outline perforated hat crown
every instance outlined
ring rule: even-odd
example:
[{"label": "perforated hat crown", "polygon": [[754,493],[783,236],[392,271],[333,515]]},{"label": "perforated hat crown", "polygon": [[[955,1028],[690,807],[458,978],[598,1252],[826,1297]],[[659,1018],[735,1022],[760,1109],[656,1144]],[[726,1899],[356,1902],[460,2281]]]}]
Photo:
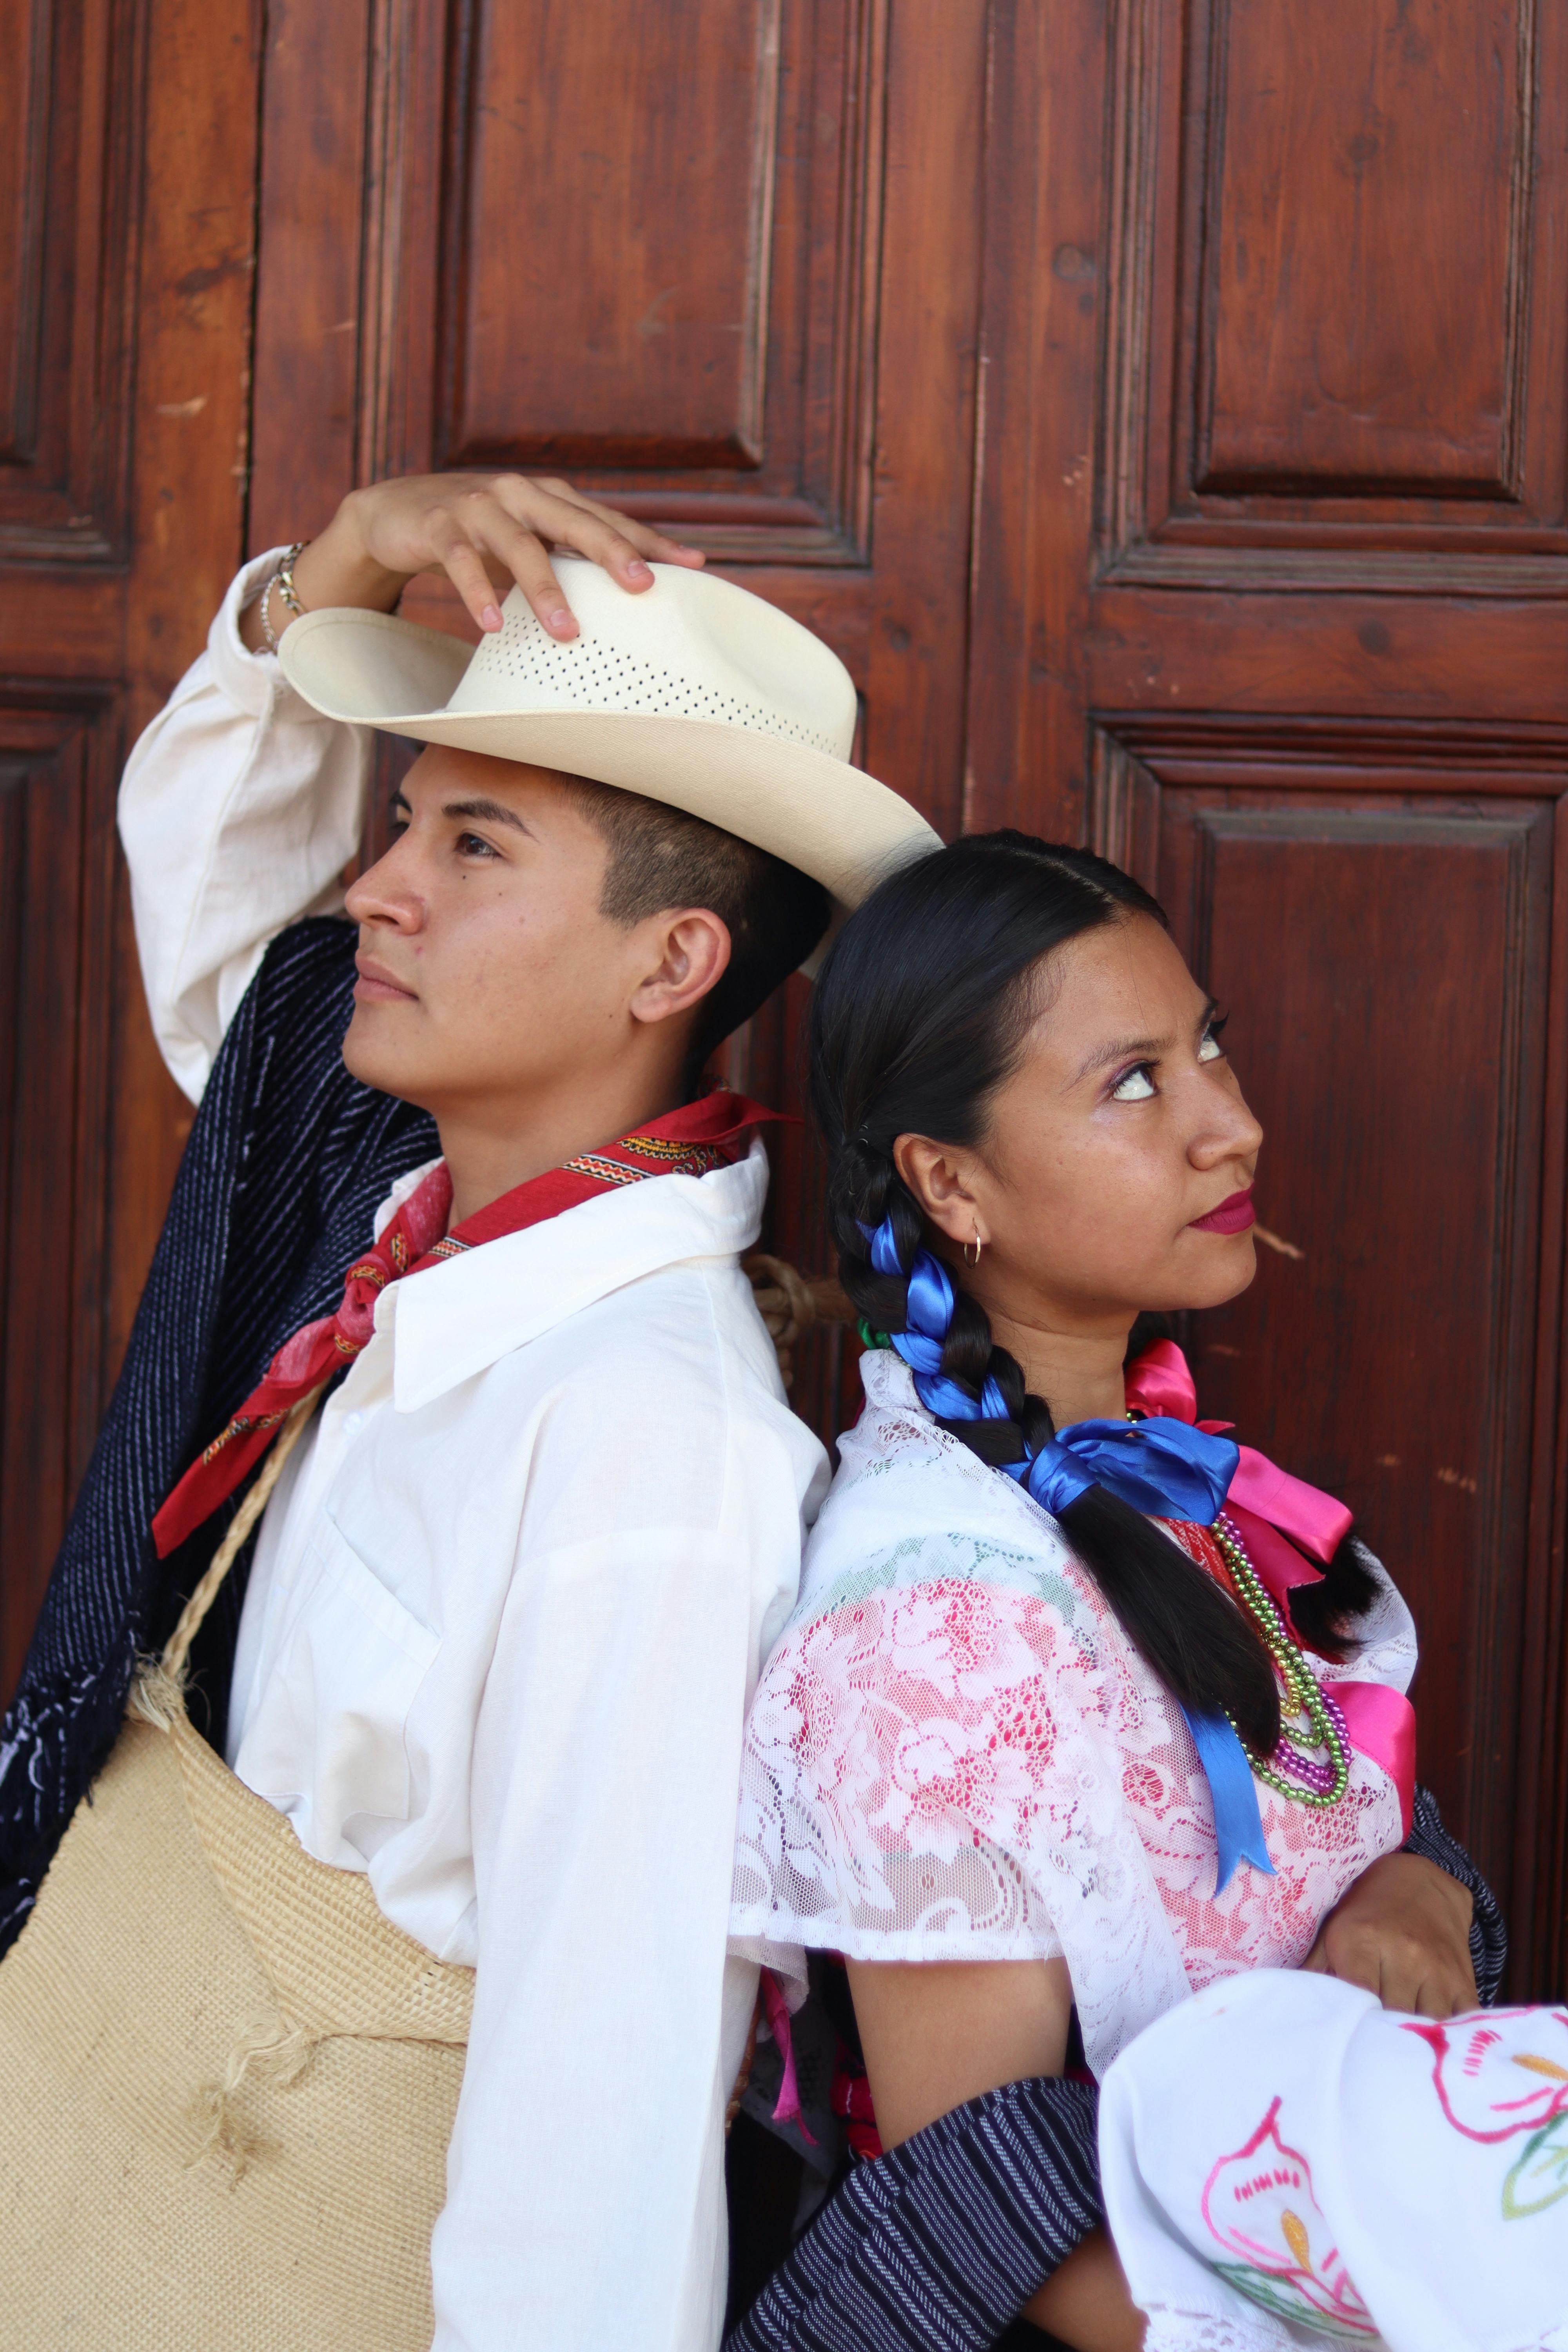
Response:
[{"label": "perforated hat crown", "polygon": [[323,715],[427,741],[576,773],[677,806],[761,846],[822,882],[841,905],[854,907],[893,867],[938,845],[938,835],[907,801],[848,762],[858,711],[853,680],[837,656],[807,629],[761,598],[704,572],[655,564],[653,588],[634,595],[595,563],[563,557],[555,570],[581,634],[566,645],[550,637],[518,589],[506,597],[501,626],[472,651],[447,635],[363,609],[321,611],[296,621],[281,641],[281,662],[291,685]]}]

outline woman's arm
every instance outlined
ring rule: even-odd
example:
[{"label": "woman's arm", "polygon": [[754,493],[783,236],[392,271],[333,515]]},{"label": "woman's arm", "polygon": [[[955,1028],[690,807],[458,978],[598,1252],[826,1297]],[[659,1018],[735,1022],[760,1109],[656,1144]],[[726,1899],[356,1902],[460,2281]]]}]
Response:
[{"label": "woman's arm", "polygon": [[847,1961],[847,1972],[879,2131],[884,2148],[894,2147],[941,2116],[981,2094],[1033,2075],[1059,2075],[1064,2069],[1072,2005],[1071,1987],[1066,1962],[1058,1958],[1046,1961],[895,1964]]},{"label": "woman's arm", "polygon": [[[973,2098],[1030,2077],[1060,2075],[1065,2063],[1073,1997],[1065,1960],[1041,1962],[893,1965],[848,1962],[848,1972],[867,2072],[883,2147],[889,2149]],[[1131,2300],[1113,2247],[1103,2230],[1095,2230],[1057,2269],[1025,2306],[1025,2315],[1080,2352],[1138,2352],[1145,2324]]]}]

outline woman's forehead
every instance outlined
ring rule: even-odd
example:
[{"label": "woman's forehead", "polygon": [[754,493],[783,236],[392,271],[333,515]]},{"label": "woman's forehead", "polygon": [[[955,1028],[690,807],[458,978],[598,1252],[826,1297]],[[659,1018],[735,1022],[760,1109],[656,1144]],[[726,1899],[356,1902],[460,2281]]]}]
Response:
[{"label": "woman's forehead", "polygon": [[1029,1049],[1074,1066],[1114,1042],[1146,1047],[1184,1036],[1201,1019],[1208,1002],[1171,937],[1152,917],[1134,912],[1067,941],[1042,962]]}]

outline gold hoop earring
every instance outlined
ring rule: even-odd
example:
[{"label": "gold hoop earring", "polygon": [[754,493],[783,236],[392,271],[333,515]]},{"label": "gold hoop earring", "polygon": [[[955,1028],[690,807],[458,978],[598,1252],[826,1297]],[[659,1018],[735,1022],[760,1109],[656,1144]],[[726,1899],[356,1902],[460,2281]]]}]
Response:
[{"label": "gold hoop earring", "polygon": [[[979,1265],[984,1244],[979,1234],[976,1222],[973,1244],[964,1245],[963,1254],[965,1264],[973,1268]],[[974,1254],[971,1257],[971,1246]]]}]

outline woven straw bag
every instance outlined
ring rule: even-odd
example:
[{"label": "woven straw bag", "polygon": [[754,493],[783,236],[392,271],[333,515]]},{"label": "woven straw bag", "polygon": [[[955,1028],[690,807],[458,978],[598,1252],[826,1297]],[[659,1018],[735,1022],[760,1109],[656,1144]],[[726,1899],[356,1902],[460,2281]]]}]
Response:
[{"label": "woven straw bag", "polygon": [[188,1646],[315,1402],[298,1405],[158,1664],[138,1675],[119,1742],[60,1844],[26,1926],[0,1972],[0,2352],[426,2352],[433,2329],[428,2239],[445,2196],[445,2160],[462,2078],[473,1991],[473,1971],[440,1963],[380,1914],[366,1877],[309,1858],[284,1817],[239,1781],[188,1722],[182,1689]]}]

